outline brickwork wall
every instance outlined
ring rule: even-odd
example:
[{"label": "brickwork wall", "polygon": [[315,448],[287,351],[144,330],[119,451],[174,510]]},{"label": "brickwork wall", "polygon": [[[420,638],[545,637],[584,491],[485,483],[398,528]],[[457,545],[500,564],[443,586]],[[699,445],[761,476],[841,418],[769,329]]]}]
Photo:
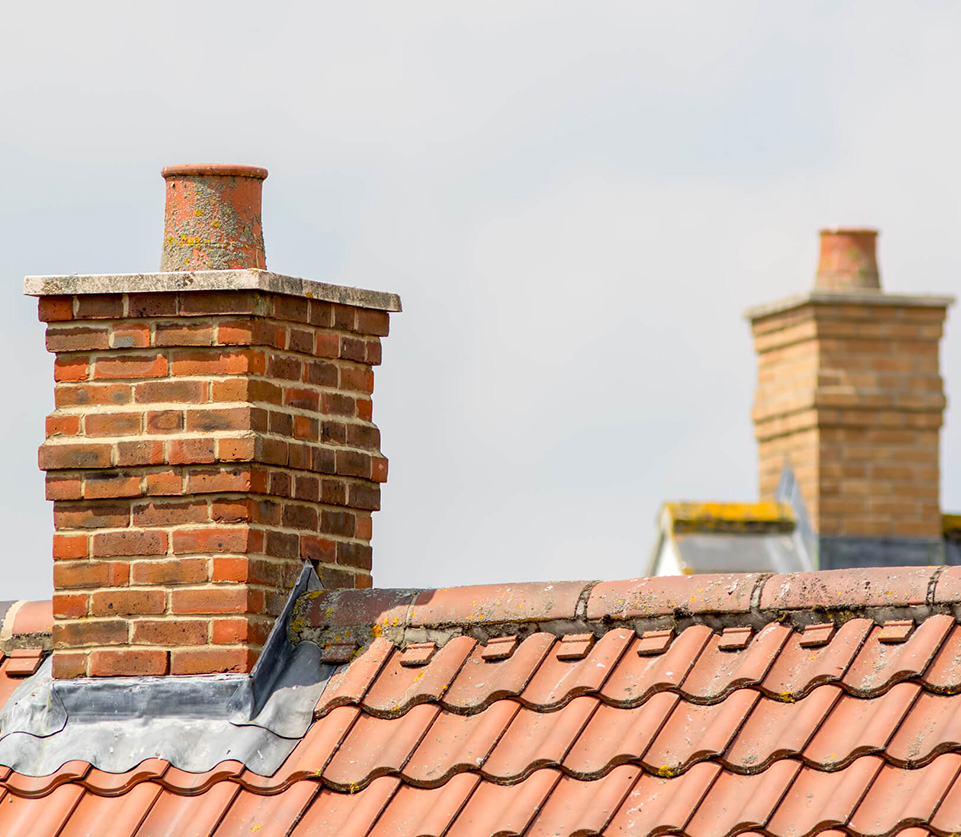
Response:
[{"label": "brickwork wall", "polygon": [[386,312],[259,292],[232,291],[41,298],[39,318],[47,323],[47,348],[55,354],[56,408],[47,420],[47,438],[39,453],[49,499],[54,500],[54,668],[56,677],[249,671],[306,558],[313,561],[326,587],[370,587],[372,512],[378,509],[387,467],[372,414],[373,367],[381,362],[381,337],[389,332]]},{"label": "brickwork wall", "polygon": [[751,325],[759,361],[758,384],[753,413],[760,454],[761,498],[772,499],[786,457],[792,464],[815,527],[821,535],[939,537],[941,532],[939,461],[939,435],[945,403],[938,354],[946,308],[838,302],[834,304],[814,303],[756,319]]}]

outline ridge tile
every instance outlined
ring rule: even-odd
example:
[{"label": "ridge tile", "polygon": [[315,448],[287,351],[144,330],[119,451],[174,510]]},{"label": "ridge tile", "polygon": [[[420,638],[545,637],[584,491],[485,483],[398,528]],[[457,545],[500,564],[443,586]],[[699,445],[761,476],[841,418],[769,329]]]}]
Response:
[{"label": "ridge tile", "polygon": [[412,627],[439,627],[454,624],[463,626],[508,623],[542,622],[560,620],[575,620],[578,601],[587,583],[575,581],[550,583],[534,582],[505,585],[486,585],[422,591],[415,599],[410,610],[408,625]]},{"label": "ridge tile", "polygon": [[705,574],[686,576],[671,576],[600,582],[592,589],[587,606],[588,620],[645,618],[657,616],[673,616],[677,611],[691,614],[714,613],[749,613],[754,587],[764,576],[760,574]]},{"label": "ridge tile", "polygon": [[925,605],[932,571],[932,567],[900,567],[855,568],[775,575],[766,580],[761,591],[760,610],[849,610],[854,602],[859,607],[874,607],[893,606],[904,607]]}]

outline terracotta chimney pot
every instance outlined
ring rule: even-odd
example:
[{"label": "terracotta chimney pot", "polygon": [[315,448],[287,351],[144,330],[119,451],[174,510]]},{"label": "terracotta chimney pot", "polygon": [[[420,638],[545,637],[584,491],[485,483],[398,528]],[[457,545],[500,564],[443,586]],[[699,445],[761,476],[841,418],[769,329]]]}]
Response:
[{"label": "terracotta chimney pot", "polygon": [[820,258],[816,276],[815,287],[821,290],[881,290],[876,253],[877,229],[845,229],[829,230],[820,231]]},{"label": "terracotta chimney pot", "polygon": [[165,272],[201,270],[266,269],[265,254],[261,218],[262,184],[268,173],[266,169],[242,165],[208,164],[167,166],[161,171],[166,183],[165,227],[160,271]]}]

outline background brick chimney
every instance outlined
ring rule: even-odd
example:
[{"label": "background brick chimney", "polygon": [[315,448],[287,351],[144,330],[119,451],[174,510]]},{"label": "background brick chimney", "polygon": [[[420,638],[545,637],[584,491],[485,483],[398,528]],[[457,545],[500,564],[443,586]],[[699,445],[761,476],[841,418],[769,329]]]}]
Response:
[{"label": "background brick chimney", "polygon": [[939,436],[945,403],[939,368],[939,345],[950,297],[882,294],[875,251],[876,230],[826,230],[821,232],[821,251],[814,291],[748,310],[758,361],[758,380],[753,415],[760,456],[760,491],[762,499],[773,499],[785,462],[793,470],[819,540],[821,568],[862,565],[869,553],[874,563],[942,563],[942,527],[940,507]]},{"label": "background brick chimney", "polygon": [[373,367],[381,362],[381,337],[388,334],[388,312],[401,310],[398,297],[266,273],[259,200],[266,170],[242,166],[183,166],[164,169],[167,194],[162,273],[113,276],[27,277],[24,292],[40,297],[39,318],[47,324],[47,349],[55,354],[55,405],[38,458],[54,508],[54,676],[59,677],[249,672],[305,560],[313,561],[325,587],[370,587],[372,519],[388,469],[372,414]]}]

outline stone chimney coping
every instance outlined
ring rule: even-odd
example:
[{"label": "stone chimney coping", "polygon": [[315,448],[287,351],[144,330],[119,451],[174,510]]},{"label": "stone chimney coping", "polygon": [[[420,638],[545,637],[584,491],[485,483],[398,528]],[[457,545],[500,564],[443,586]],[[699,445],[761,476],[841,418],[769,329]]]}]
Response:
[{"label": "stone chimney coping", "polygon": [[745,319],[752,321],[774,314],[779,313],[808,304],[844,304],[919,307],[949,307],[957,301],[954,296],[922,294],[895,294],[876,291],[821,291],[815,290],[782,298],[778,300],[749,307],[742,313]]},{"label": "stone chimney coping", "polygon": [[400,297],[392,293],[336,285],[254,269],[182,272],[79,275],[26,276],[24,282],[23,291],[25,295],[41,297],[46,296],[204,291],[236,291],[253,290],[314,299],[362,308],[399,313],[402,309]]}]

